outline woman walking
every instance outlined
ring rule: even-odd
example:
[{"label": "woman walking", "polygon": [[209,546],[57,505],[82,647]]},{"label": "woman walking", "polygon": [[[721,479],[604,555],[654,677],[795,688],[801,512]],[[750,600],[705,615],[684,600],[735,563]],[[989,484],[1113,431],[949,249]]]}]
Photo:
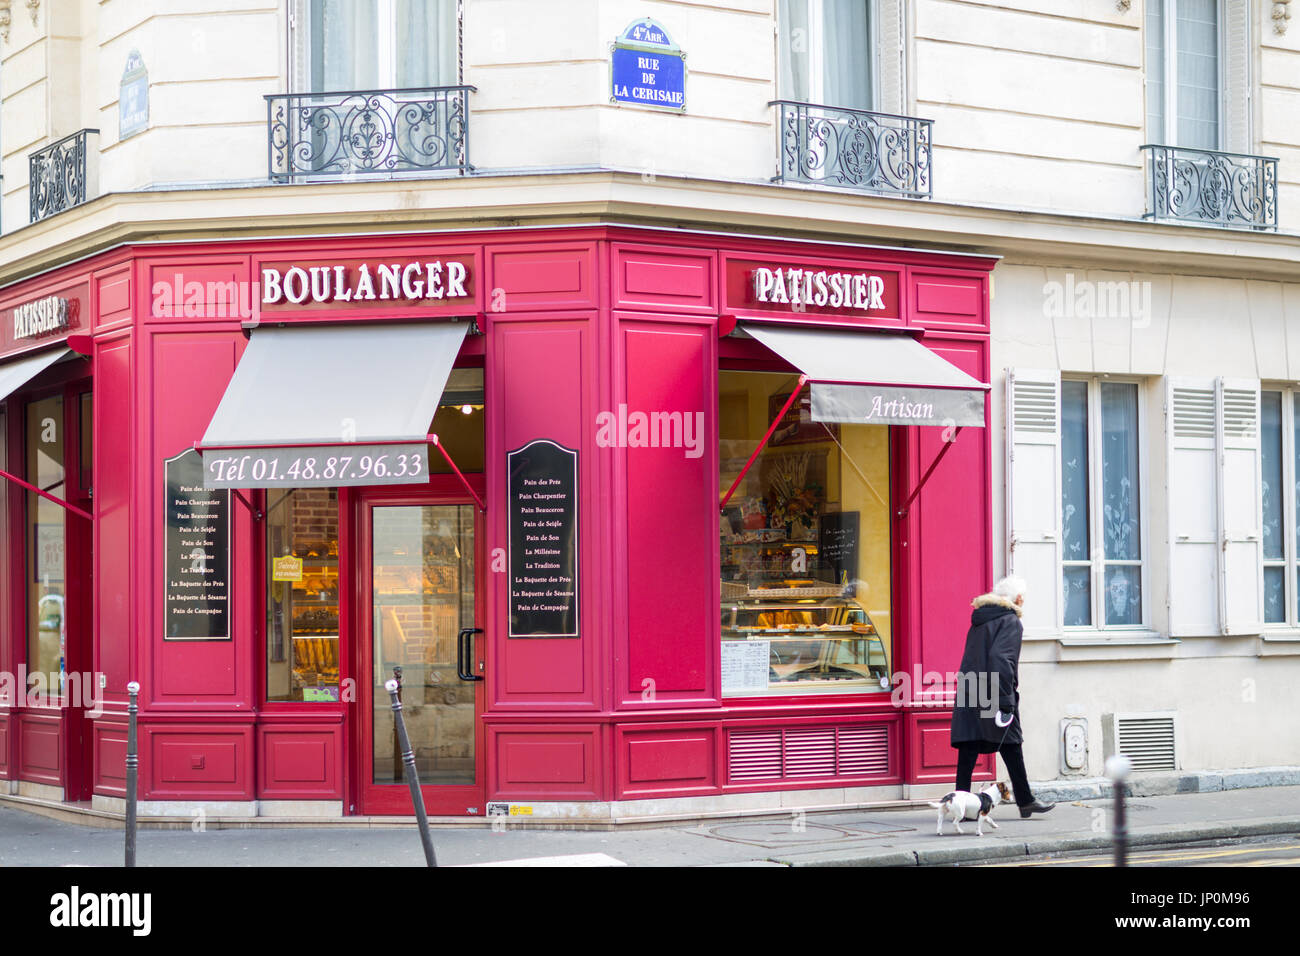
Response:
[{"label": "woman walking", "polygon": [[1021,617],[1026,586],[1022,578],[1008,577],[998,581],[992,592],[976,597],[958,679],[958,696],[952,719],[951,743],[958,751],[955,790],[970,792],[973,770],[980,754],[1000,753],[1009,773],[1021,818],[1050,811],[1054,805],[1038,801],[1030,790],[1022,752],[1023,737],[1018,706],[1018,665],[1023,633]]}]

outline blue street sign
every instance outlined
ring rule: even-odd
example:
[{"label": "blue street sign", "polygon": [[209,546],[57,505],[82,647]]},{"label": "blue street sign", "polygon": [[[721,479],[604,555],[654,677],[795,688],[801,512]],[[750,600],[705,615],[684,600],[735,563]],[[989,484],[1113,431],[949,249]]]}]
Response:
[{"label": "blue street sign", "polygon": [[614,42],[611,57],[611,100],[616,102],[681,111],[685,111],[685,54],[673,42],[664,28],[651,19],[643,18],[630,25]]}]

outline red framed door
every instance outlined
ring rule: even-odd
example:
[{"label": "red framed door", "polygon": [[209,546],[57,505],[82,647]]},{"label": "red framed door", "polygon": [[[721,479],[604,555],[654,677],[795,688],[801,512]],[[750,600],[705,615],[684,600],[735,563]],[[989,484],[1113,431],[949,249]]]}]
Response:
[{"label": "red framed door", "polygon": [[482,523],[479,513],[455,478],[435,476],[427,487],[366,491],[358,494],[359,522],[354,570],[358,600],[356,619],[359,722],[358,803],[362,814],[413,814],[386,681],[398,677],[404,718],[421,783],[426,809],[430,815],[483,815],[485,791],[484,737],[481,719],[484,695],[481,677],[484,669],[482,632]]}]

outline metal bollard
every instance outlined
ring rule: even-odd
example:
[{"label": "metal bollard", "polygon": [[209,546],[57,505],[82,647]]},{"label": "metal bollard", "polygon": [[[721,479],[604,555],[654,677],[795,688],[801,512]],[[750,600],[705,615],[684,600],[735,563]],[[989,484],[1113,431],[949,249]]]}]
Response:
[{"label": "metal bollard", "polygon": [[390,680],[384,685],[390,694],[396,729],[407,781],[409,785],[418,823],[426,861],[429,867],[437,867],[437,862],[417,773],[414,754],[410,744],[402,713],[402,704],[398,696],[398,681]]},{"label": "metal bollard", "polygon": [[137,726],[139,683],[132,680],[127,686],[129,696],[128,711],[128,732],[127,751],[125,764],[126,770],[125,866],[129,868],[136,866],[137,805],[138,777],[138,749]]},{"label": "metal bollard", "polygon": [[1128,840],[1125,803],[1126,791],[1126,781],[1132,770],[1132,761],[1121,753],[1107,759],[1105,769],[1107,776],[1112,780],[1114,793],[1113,862],[1114,867],[1126,867],[1127,845]]}]

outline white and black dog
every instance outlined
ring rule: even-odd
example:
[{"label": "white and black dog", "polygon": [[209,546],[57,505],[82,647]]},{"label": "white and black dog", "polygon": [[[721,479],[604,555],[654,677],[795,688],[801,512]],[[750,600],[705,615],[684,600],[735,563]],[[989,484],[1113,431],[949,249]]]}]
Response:
[{"label": "white and black dog", "polygon": [[978,794],[964,791],[954,791],[947,794],[938,802],[929,802],[930,806],[938,809],[937,828],[936,834],[942,835],[942,825],[945,815],[951,820],[957,833],[965,833],[960,826],[960,820],[977,820],[977,835],[982,836],[982,825],[986,818],[992,827],[999,828],[991,816],[993,809],[1001,803],[1011,802],[1011,792],[1005,783],[997,782],[989,786]]}]

